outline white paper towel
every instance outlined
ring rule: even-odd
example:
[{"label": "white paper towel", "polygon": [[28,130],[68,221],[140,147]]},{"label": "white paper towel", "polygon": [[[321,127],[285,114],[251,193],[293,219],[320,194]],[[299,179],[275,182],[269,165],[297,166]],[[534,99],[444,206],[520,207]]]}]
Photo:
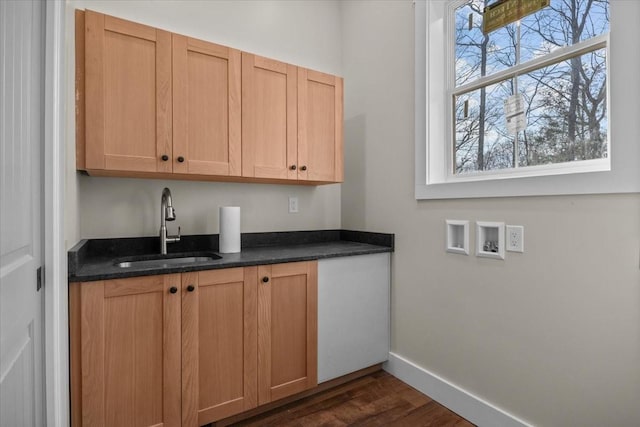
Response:
[{"label": "white paper towel", "polygon": [[241,251],[240,224],[240,207],[219,207],[219,253],[237,253]]}]

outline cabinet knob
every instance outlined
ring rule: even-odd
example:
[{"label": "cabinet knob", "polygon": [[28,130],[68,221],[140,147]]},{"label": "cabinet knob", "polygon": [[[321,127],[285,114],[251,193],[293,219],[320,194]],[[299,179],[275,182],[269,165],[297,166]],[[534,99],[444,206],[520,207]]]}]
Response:
[{"label": "cabinet knob", "polygon": [[297,168],[297,166],[295,165],[291,165],[290,167],[290,171],[291,170],[295,171]]},{"label": "cabinet knob", "polygon": [[301,171],[305,171],[307,170],[307,166],[305,165],[301,166],[300,169]]},{"label": "cabinet knob", "polygon": [[262,282],[265,283],[269,282],[269,277],[265,276],[262,278]]},{"label": "cabinet knob", "polygon": [[173,286],[169,289],[170,293],[174,294],[177,293],[178,290],[177,287]]},{"label": "cabinet knob", "polygon": [[179,156],[177,159],[177,161],[181,163],[185,161],[183,160],[185,160],[183,156]]},{"label": "cabinet knob", "polygon": [[169,159],[168,155],[165,154],[161,156],[162,161],[168,161]]},{"label": "cabinet knob", "polygon": [[188,285],[187,287],[187,291],[189,292],[193,292],[195,290],[195,286],[193,285]]}]

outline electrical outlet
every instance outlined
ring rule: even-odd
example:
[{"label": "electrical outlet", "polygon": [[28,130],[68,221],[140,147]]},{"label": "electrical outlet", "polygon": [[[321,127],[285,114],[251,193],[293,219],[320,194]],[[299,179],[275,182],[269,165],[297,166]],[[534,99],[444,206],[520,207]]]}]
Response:
[{"label": "electrical outlet", "polygon": [[507,239],[506,249],[507,251],[524,253],[524,226],[518,226],[506,225],[506,235]]},{"label": "electrical outlet", "polygon": [[289,213],[298,213],[299,209],[298,200],[298,198],[293,196],[291,197],[289,197],[289,201],[288,208]]}]

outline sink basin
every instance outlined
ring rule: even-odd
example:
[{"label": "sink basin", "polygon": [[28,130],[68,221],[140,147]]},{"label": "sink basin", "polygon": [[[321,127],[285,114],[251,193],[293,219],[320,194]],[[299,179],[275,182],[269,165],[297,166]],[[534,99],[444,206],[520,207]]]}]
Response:
[{"label": "sink basin", "polygon": [[122,268],[149,268],[163,268],[188,264],[214,261],[222,258],[221,256],[214,253],[208,253],[187,253],[179,254],[157,255],[133,257],[119,259],[114,262],[114,266]]}]

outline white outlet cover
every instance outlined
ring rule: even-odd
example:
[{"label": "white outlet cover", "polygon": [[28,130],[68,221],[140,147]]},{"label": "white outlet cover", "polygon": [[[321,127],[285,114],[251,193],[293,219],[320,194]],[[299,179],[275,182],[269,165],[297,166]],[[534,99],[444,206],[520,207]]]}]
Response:
[{"label": "white outlet cover", "polygon": [[299,211],[298,197],[292,196],[288,198],[288,209],[289,213],[298,213]]},{"label": "white outlet cover", "polygon": [[524,253],[524,226],[508,225],[506,227],[506,250],[511,252],[515,252]]}]

